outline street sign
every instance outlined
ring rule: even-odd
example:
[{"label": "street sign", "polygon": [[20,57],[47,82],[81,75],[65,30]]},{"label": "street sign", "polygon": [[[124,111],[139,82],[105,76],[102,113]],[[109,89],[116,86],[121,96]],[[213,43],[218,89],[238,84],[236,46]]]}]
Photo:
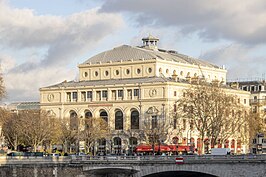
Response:
[{"label": "street sign", "polygon": [[177,157],[176,160],[176,164],[184,164],[184,162],[183,157]]}]

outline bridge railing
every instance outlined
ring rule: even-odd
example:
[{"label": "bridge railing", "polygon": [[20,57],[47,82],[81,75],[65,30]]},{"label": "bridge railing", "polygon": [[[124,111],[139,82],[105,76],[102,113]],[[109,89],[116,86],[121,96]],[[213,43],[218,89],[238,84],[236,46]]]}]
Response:
[{"label": "bridge railing", "polygon": [[20,156],[0,156],[0,162],[11,161],[66,161],[64,162],[73,161],[175,161],[176,156],[177,157],[183,157],[183,158],[185,162],[214,161],[228,161],[226,160],[235,161],[257,160],[266,160],[266,154],[264,155],[221,155],[217,156],[209,155],[195,155],[173,156],[62,156],[56,157],[46,156],[42,157]]}]

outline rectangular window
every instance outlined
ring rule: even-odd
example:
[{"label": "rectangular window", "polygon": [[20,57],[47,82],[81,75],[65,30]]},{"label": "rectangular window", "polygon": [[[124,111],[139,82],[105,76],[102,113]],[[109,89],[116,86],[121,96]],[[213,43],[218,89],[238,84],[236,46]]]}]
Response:
[{"label": "rectangular window", "polygon": [[71,92],[67,92],[67,102],[71,102]]},{"label": "rectangular window", "polygon": [[92,91],[87,91],[87,101],[91,101],[92,99]]},{"label": "rectangular window", "polygon": [[118,90],[118,97],[121,98],[123,97],[123,90]]},{"label": "rectangular window", "polygon": [[253,144],[256,144],[256,139],[253,139]]},{"label": "rectangular window", "polygon": [[254,106],[252,111],[254,112],[252,113],[257,113],[257,106]]},{"label": "rectangular window", "polygon": [[174,96],[177,96],[177,91],[174,91]]},{"label": "rectangular window", "polygon": [[102,100],[107,100],[108,94],[107,96],[107,91],[105,90],[103,91],[102,92]]},{"label": "rectangular window", "polygon": [[246,104],[246,99],[244,99],[244,104]]},{"label": "rectangular window", "polygon": [[77,100],[77,92],[72,92],[72,97],[74,102],[78,101]]},{"label": "rectangular window", "polygon": [[139,89],[134,89],[134,97],[139,97]]}]

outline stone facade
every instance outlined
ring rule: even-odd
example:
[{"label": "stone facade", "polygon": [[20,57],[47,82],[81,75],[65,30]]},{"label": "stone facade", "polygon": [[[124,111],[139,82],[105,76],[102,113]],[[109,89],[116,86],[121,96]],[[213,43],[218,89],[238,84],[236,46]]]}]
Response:
[{"label": "stone facade", "polygon": [[[226,81],[226,71],[223,67],[219,67],[210,63],[184,55],[174,51],[160,50],[157,46],[159,39],[151,36],[147,38],[143,38],[143,47],[135,47],[124,45],[101,53],[92,57],[83,63],[79,65],[79,81],[67,81],[40,89],[40,96],[41,109],[49,111],[58,118],[66,118],[70,123],[70,119],[78,119],[80,129],[84,129],[84,119],[91,117],[105,117],[111,130],[112,137],[106,141],[106,148],[109,150],[116,137],[121,138],[121,148],[125,150],[129,150],[129,135],[137,140],[135,145],[141,143],[139,132],[143,129],[147,117],[155,117],[165,122],[163,123],[172,124],[171,119],[176,101],[182,96],[184,89],[189,88],[192,80],[204,79],[208,82],[214,81],[219,83],[225,85]],[[232,89],[226,89],[227,92],[238,96],[243,104],[248,105],[249,93],[244,91]],[[197,132],[188,130],[189,125],[188,120],[179,137],[179,140],[191,138],[197,139]],[[169,136],[161,140],[172,145],[172,139],[180,131],[172,127],[169,130]],[[122,125],[116,127],[116,120],[122,120]],[[243,152],[246,152],[247,147],[243,145]],[[182,125],[182,120],[177,123]]]}]

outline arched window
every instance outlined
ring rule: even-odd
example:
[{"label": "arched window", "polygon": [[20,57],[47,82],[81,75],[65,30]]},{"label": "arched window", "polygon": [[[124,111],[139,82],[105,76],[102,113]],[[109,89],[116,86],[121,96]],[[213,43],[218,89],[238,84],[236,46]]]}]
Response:
[{"label": "arched window", "polygon": [[85,118],[91,118],[92,117],[92,113],[89,111],[85,113]]},{"label": "arched window", "polygon": [[100,117],[107,122],[108,122],[108,115],[106,111],[102,110],[100,113]]},{"label": "arched window", "polygon": [[202,141],[199,137],[197,140],[197,150],[200,155],[202,151],[201,147],[202,149]]},{"label": "arched window", "polygon": [[122,146],[121,142],[121,138],[120,137],[116,137],[113,139],[114,143],[115,154],[121,154],[121,144]]},{"label": "arched window", "polygon": [[187,145],[187,138],[185,136],[182,140],[182,144],[185,145]]},{"label": "arched window", "polygon": [[70,129],[73,130],[77,130],[78,128],[78,117],[76,112],[74,111],[70,111]]},{"label": "arched window", "polygon": [[131,112],[131,129],[139,129],[139,112],[135,110]]},{"label": "arched window", "polygon": [[98,142],[99,146],[103,146],[101,147],[106,146],[106,139],[104,138],[100,138],[102,139],[98,139]]},{"label": "arched window", "polygon": [[115,116],[115,130],[122,130],[123,128],[123,113],[119,110],[120,111],[116,111]]},{"label": "arched window", "polygon": [[221,139],[218,139],[218,148],[222,148],[222,143]]},{"label": "arched window", "polygon": [[102,139],[98,139],[98,150],[97,154],[106,154],[106,139],[104,138],[100,138]]},{"label": "arched window", "polygon": [[190,146],[193,146],[194,148],[195,144],[195,140],[192,136],[190,139]]},{"label": "arched window", "polygon": [[225,148],[229,148],[229,140],[225,140],[224,148],[225,146]]},{"label": "arched window", "polygon": [[178,144],[179,138],[177,137],[173,137],[172,140],[173,144]]},{"label": "arched window", "polygon": [[209,145],[210,143],[208,138],[205,138],[204,141],[204,151],[205,153],[209,153]]},{"label": "arched window", "polygon": [[233,149],[234,151],[235,147],[235,140],[233,140],[235,139],[231,140],[231,149]]},{"label": "arched window", "polygon": [[131,146],[135,146],[139,143],[138,142],[136,137],[130,137],[129,140],[129,145]]},{"label": "arched window", "polygon": [[88,112],[85,112],[85,129],[88,129],[91,123],[92,114],[89,110]]}]

